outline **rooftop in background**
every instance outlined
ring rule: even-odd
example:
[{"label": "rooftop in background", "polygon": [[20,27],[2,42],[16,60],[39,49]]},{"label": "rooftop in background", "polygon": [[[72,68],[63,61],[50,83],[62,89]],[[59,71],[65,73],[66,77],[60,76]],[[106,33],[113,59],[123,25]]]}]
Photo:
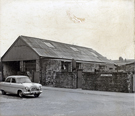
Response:
[{"label": "rooftop in background", "polygon": [[113,62],[119,66],[130,64],[135,63],[135,59],[127,59],[119,58],[119,60],[113,60]]}]

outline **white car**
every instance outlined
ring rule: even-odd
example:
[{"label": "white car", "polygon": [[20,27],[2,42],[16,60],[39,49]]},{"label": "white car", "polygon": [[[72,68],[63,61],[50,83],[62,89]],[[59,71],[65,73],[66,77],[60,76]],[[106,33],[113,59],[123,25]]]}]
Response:
[{"label": "white car", "polygon": [[28,76],[25,76],[17,75],[15,76],[8,76],[5,81],[6,82],[1,82],[0,85],[0,90],[1,90],[3,95],[7,93],[18,94],[19,97],[23,97],[23,95],[35,95],[33,96],[38,97],[42,92],[42,85],[38,83],[32,83]]}]

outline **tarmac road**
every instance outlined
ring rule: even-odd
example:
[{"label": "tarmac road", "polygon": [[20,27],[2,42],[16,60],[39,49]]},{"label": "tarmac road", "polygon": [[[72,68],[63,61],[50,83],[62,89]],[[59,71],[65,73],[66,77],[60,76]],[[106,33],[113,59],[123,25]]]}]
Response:
[{"label": "tarmac road", "polygon": [[32,97],[34,96],[27,96],[23,98],[20,98],[16,95],[12,95],[10,94],[6,95],[2,95],[0,91],[0,116],[135,116],[135,94],[133,93],[124,93],[106,92],[90,91],[78,89],[65,89],[61,88],[43,87],[43,93],[37,98]]}]

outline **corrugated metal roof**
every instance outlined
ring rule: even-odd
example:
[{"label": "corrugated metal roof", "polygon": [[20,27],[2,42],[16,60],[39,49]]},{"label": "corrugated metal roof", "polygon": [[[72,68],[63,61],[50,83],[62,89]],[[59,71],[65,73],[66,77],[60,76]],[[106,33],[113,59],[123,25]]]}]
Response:
[{"label": "corrugated metal roof", "polygon": [[[79,60],[84,61],[101,62],[109,63],[113,63],[113,62],[104,57],[100,54],[93,50],[94,49],[79,46],[68,44],[58,42],[42,39],[37,38],[33,37],[21,36],[19,37],[24,40],[27,44],[28,45],[40,56],[45,57],[59,58],[70,59],[74,59],[79,61],[81,61]],[[47,44],[43,43],[46,42],[50,44],[52,44],[48,46]],[[78,50],[74,50],[71,48],[74,48]],[[55,47],[51,47],[51,45],[53,46]]]}]

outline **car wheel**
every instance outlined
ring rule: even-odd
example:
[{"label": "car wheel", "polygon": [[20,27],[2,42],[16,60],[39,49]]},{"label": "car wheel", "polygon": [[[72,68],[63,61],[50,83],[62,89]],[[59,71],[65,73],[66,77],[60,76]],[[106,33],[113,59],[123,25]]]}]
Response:
[{"label": "car wheel", "polygon": [[6,93],[3,89],[2,91],[2,95],[5,95]]},{"label": "car wheel", "polygon": [[40,94],[34,94],[34,97],[39,97]]},{"label": "car wheel", "polygon": [[23,96],[23,94],[21,90],[19,92],[18,90],[18,95],[21,99]]}]

